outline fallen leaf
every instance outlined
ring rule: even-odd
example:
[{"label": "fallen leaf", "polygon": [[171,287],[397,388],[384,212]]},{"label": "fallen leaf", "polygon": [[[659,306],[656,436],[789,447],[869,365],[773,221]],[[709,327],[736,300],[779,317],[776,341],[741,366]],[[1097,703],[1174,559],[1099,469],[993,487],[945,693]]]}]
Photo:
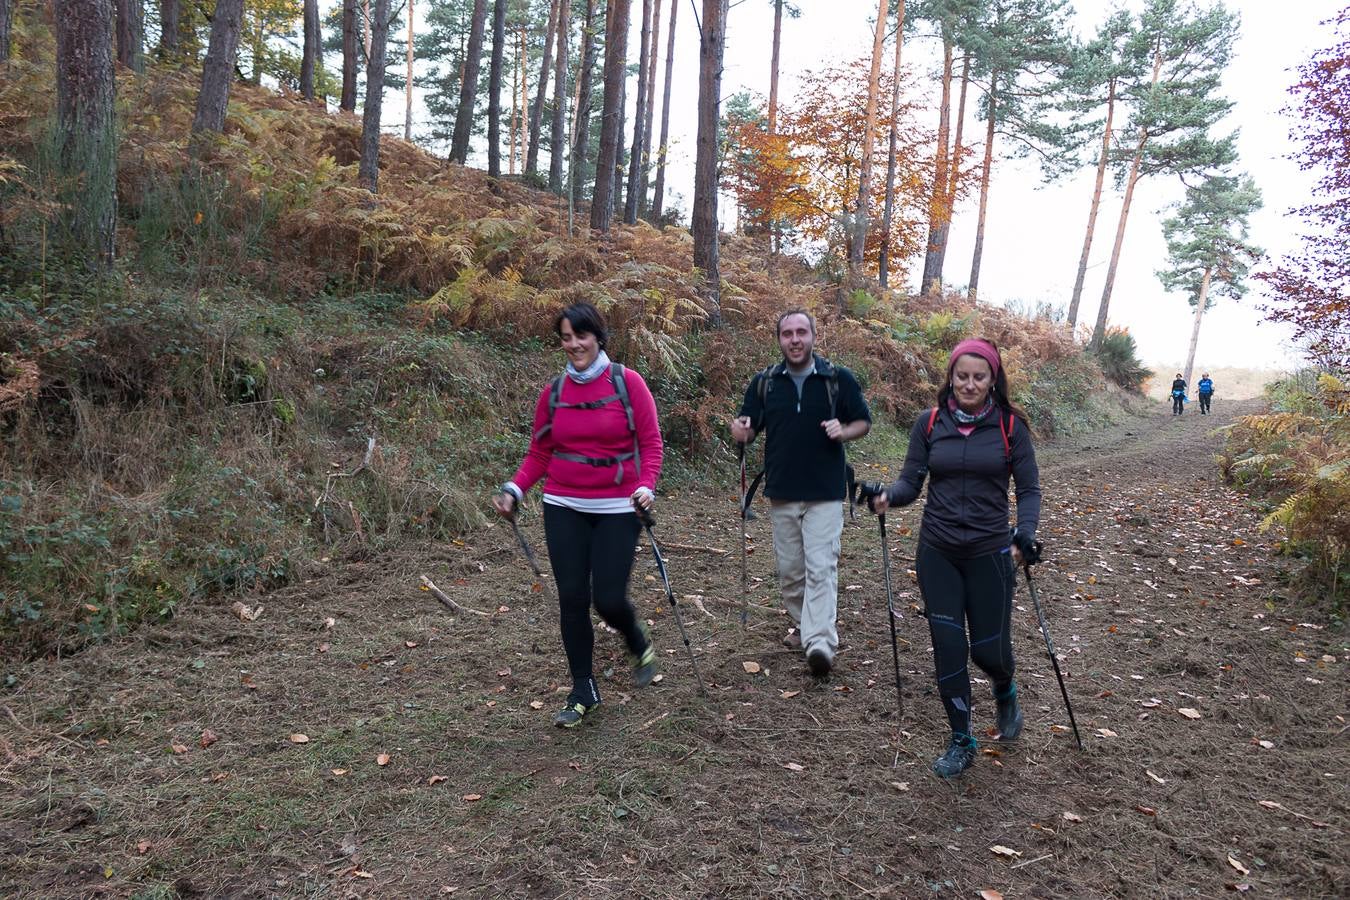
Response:
[{"label": "fallen leaf", "polygon": [[904,792],[909,790],[910,786],[908,782],[893,781],[888,784],[898,791]]},{"label": "fallen leaf", "polygon": [[1258,801],[1259,805],[1269,809],[1279,809],[1283,808],[1281,804],[1275,801],[1263,800]]},{"label": "fallen leaf", "polygon": [[1098,729],[1098,734],[1105,738],[1110,738],[1119,736],[1116,732],[1108,728],[1103,727]]},{"label": "fallen leaf", "polygon": [[1156,816],[1156,809],[1142,805],[1136,805],[1135,810],[1147,816]]},{"label": "fallen leaf", "polygon": [[1247,883],[1226,883],[1225,887],[1229,890],[1237,892],[1244,893],[1251,889],[1251,885]]},{"label": "fallen leaf", "polygon": [[416,648],[418,646],[418,642],[410,640],[406,640],[404,643],[405,648],[410,649]]},{"label": "fallen leaf", "polygon": [[1080,823],[1083,821],[1081,816],[1072,812],[1065,811],[1062,815],[1062,818],[1066,821],[1074,823]]},{"label": "fallen leaf", "polygon": [[1201,714],[1196,710],[1192,708],[1180,708],[1176,711],[1181,715],[1193,720],[1201,718]]},{"label": "fallen leaf", "polygon": [[336,619],[332,617],[327,617],[324,621],[323,626],[325,630],[330,630],[334,628],[336,624]]},{"label": "fallen leaf", "polygon": [[326,653],[330,650],[331,646],[328,642],[324,642],[319,645],[318,650],[319,653]]},{"label": "fallen leaf", "polygon": [[474,793],[462,795],[462,800],[466,802],[476,802],[482,800],[482,795]]},{"label": "fallen leaf", "polygon": [[256,607],[251,607],[241,601],[235,601],[231,608],[234,613],[241,621],[250,622],[256,621],[262,614],[265,607],[261,604]]},{"label": "fallen leaf", "polygon": [[311,740],[305,733],[294,733],[289,736],[290,743],[301,744],[307,743]]},{"label": "fallen leaf", "polygon": [[761,671],[761,667],[758,662],[750,661],[744,661],[742,664],[744,671],[751,674],[757,673]]},{"label": "fallen leaf", "polygon": [[803,772],[805,767],[795,762],[790,762],[782,764],[783,767],[795,772]]},{"label": "fallen leaf", "polygon": [[535,700],[530,702],[529,706],[535,710],[539,710],[544,708],[545,704],[542,700]]},{"label": "fallen leaf", "polygon": [[995,854],[1009,858],[1013,858],[1021,856],[1021,852],[1005,846],[996,844],[989,848]]},{"label": "fallen leaf", "polygon": [[1241,874],[1245,876],[1250,874],[1250,870],[1231,855],[1227,855],[1227,862],[1236,870]]},{"label": "fallen leaf", "polygon": [[347,774],[349,770],[345,768],[332,768],[331,773],[335,776],[343,776]]},{"label": "fallen leaf", "polygon": [[377,765],[382,767],[388,765],[391,759],[390,753],[379,753],[376,758]]},{"label": "fallen leaf", "polygon": [[659,673],[653,677],[653,683],[661,683],[664,679],[664,674]]},{"label": "fallen leaf", "polygon": [[1157,783],[1161,785],[1166,783],[1165,779],[1159,776],[1150,770],[1146,770],[1146,774],[1153,780]]},{"label": "fallen leaf", "polygon": [[783,699],[790,699],[801,694],[801,690],[785,690],[780,692],[780,697]]},{"label": "fallen leaf", "polygon": [[153,846],[152,842],[148,840],[140,840],[136,846],[137,852],[142,855],[146,854]]},{"label": "fallen leaf", "polygon": [[448,776],[440,775],[433,775],[428,778],[427,783],[430,786],[448,780]]},{"label": "fallen leaf", "polygon": [[1274,743],[1268,740],[1259,740],[1257,742],[1258,746],[1264,749],[1274,749],[1275,745]]},{"label": "fallen leaf", "polygon": [[373,873],[358,869],[354,869],[351,873],[353,877],[365,879],[373,879],[374,877]]},{"label": "fallen leaf", "polygon": [[512,670],[509,668],[505,668],[498,671],[496,673],[498,677],[507,677],[512,674]]},{"label": "fallen leaf", "polygon": [[1003,900],[1003,896],[999,891],[991,889],[981,889],[978,895],[982,900]]},{"label": "fallen leaf", "polygon": [[176,755],[180,755],[189,752],[189,748],[185,745],[181,743],[171,743],[171,751]]},{"label": "fallen leaf", "polygon": [[1141,702],[1141,706],[1148,708],[1155,708],[1161,705],[1161,701],[1156,698],[1151,698]]}]

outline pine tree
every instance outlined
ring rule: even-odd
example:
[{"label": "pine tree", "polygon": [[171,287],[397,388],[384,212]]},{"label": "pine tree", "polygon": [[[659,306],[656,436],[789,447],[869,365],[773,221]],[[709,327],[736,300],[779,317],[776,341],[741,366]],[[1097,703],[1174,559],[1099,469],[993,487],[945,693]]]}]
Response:
[{"label": "pine tree", "polygon": [[1186,196],[1177,213],[1162,223],[1169,254],[1170,267],[1157,273],[1167,291],[1184,291],[1194,309],[1193,327],[1183,377],[1190,384],[1203,314],[1211,306],[1216,295],[1237,300],[1247,292],[1244,279],[1252,263],[1262,252],[1248,241],[1249,217],[1262,206],[1260,191],[1249,176],[1220,175],[1207,178],[1196,186],[1187,189]]},{"label": "pine tree", "polygon": [[300,77],[300,89],[303,97],[311,101],[315,99],[315,77],[318,59],[318,50],[320,41],[318,4],[317,0],[304,0],[302,61]]},{"label": "pine tree", "polygon": [[77,244],[88,254],[94,268],[109,269],[114,261],[117,208],[117,145],[115,115],[115,82],[112,41],[113,11],[111,0],[55,0],[57,103],[57,134],[61,170],[73,187],[68,205],[71,230]]},{"label": "pine tree", "polygon": [[635,224],[639,214],[640,200],[639,187],[643,140],[643,129],[646,118],[646,103],[648,91],[649,55],[652,41],[651,26],[653,0],[642,0],[642,16],[638,62],[638,80],[635,115],[630,155],[627,193],[623,221],[628,224]]},{"label": "pine tree", "polygon": [[906,18],[906,0],[898,0],[895,32],[896,44],[893,64],[887,163],[886,187],[882,227],[882,240],[879,255],[879,283],[884,288],[889,286],[890,245],[895,203],[896,174],[897,170],[899,91],[902,69],[902,56]]},{"label": "pine tree", "polygon": [[465,55],[464,73],[460,86],[460,96],[449,157],[451,161],[464,165],[467,161],[474,120],[474,112],[486,19],[486,0],[475,0],[473,9],[469,39]]},{"label": "pine tree", "polygon": [[626,54],[630,7],[630,0],[609,0],[605,44],[604,85],[601,120],[601,135],[598,152],[596,175],[591,207],[590,228],[605,233],[609,232],[614,212],[614,188],[616,180],[616,169],[622,137],[620,121],[624,79],[627,63]]},{"label": "pine tree", "polygon": [[567,77],[569,58],[571,0],[559,0],[558,31],[556,42],[556,56],[554,74],[554,102],[550,141],[549,190],[561,195],[563,187],[563,170],[567,146],[565,125],[567,106]]},{"label": "pine tree", "polygon": [[971,300],[976,299],[983,251],[996,134],[1002,133],[1018,141],[1021,152],[1037,151],[1044,155],[1046,149],[1037,145],[1036,136],[1052,134],[1027,117],[1036,115],[1042,107],[1027,102],[1029,98],[1047,96],[1060,79],[1071,58],[1071,46],[1066,19],[1070,12],[1069,0],[992,0],[987,17],[974,28],[970,37],[979,75],[986,79],[982,113],[986,123],[984,154],[981,169],[979,208],[968,295]]},{"label": "pine tree", "polygon": [[700,61],[694,194],[691,217],[693,245],[693,264],[703,275],[708,322],[716,327],[721,325],[719,246],[719,226],[717,208],[718,173],[719,113],[728,0],[704,0],[700,34]]},{"label": "pine tree", "polygon": [[116,0],[116,21],[117,57],[118,63],[136,72],[144,72],[144,56],[143,52],[144,34],[144,11],[142,0]]},{"label": "pine tree", "polygon": [[850,273],[856,279],[861,273],[868,226],[872,166],[879,100],[881,67],[890,0],[880,0],[874,28],[873,43],[869,75],[862,156],[859,166],[858,192],[854,213],[852,241],[849,256]]},{"label": "pine tree", "polygon": [[202,69],[202,85],[199,93],[192,127],[194,148],[201,148],[201,136],[209,132],[220,133],[224,127],[230,87],[233,82],[243,14],[244,0],[217,0],[214,8],[207,54]]},{"label": "pine tree", "polygon": [[572,209],[581,202],[583,184],[586,177],[585,169],[591,138],[591,114],[593,103],[593,82],[597,44],[596,39],[597,26],[595,20],[596,0],[587,0],[582,33],[582,49],[580,63],[577,106],[575,111],[570,160],[569,193]]},{"label": "pine tree", "polygon": [[358,176],[360,181],[372,193],[377,193],[378,179],[382,99],[384,90],[387,40],[390,25],[389,0],[376,0],[372,13],[370,49],[366,77],[366,94],[364,102],[361,153]]},{"label": "pine tree", "polygon": [[653,190],[651,213],[651,219],[655,222],[660,220],[664,213],[664,191],[669,139],[671,84],[673,73],[676,28],[679,0],[671,0],[665,73],[663,87],[662,120],[660,137],[657,146],[657,168]]},{"label": "pine tree", "polygon": [[[180,43],[180,27],[181,5],[180,0],[160,0],[159,4],[160,16],[160,34],[158,46],[158,53],[161,59],[168,59],[178,55]],[[1,6],[9,0],[0,0]]]},{"label": "pine tree", "polygon": [[539,77],[537,82],[536,93],[529,110],[528,141],[525,169],[526,175],[533,175],[537,172],[539,147],[543,109],[547,95],[547,87],[552,69],[553,48],[557,34],[557,21],[561,0],[552,0],[545,32],[545,40]]},{"label": "pine tree", "polygon": [[1220,3],[1204,11],[1181,7],[1181,0],[1149,0],[1126,52],[1152,62],[1149,81],[1127,85],[1126,94],[1132,108],[1129,131],[1136,137],[1128,159],[1120,161],[1125,190],[1113,249],[1090,346],[1098,349],[1104,336],[1112,291],[1120,260],[1126,226],[1135,188],[1141,178],[1163,174],[1192,177],[1219,169],[1235,160],[1235,134],[1213,140],[1208,131],[1227,114],[1233,103],[1219,94],[1222,73],[1229,60],[1238,25],[1237,17]]},{"label": "pine tree", "polygon": [[487,137],[488,149],[488,174],[493,177],[499,177],[501,173],[500,155],[500,137],[501,95],[506,35],[506,9],[508,0],[494,0],[492,36],[492,48],[489,72],[488,99],[488,132]]},{"label": "pine tree", "polygon": [[0,0],[0,66],[7,64],[10,57],[13,9],[13,0]]},{"label": "pine tree", "polygon": [[340,102],[340,109],[349,112],[355,112],[357,92],[357,73],[358,59],[357,36],[357,0],[342,0],[341,31],[343,65],[342,70],[342,88]]},{"label": "pine tree", "polygon": [[648,217],[650,210],[648,202],[651,168],[651,153],[653,138],[655,99],[659,53],[657,49],[660,38],[661,13],[663,6],[661,0],[653,0],[653,22],[648,64],[648,73],[646,97],[644,102],[645,114],[643,125],[643,137],[638,186],[639,205],[638,216]]}]

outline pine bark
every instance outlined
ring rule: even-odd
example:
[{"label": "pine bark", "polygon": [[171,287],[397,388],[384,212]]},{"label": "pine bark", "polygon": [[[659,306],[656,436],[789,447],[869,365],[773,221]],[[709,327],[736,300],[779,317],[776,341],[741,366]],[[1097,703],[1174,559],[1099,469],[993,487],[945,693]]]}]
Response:
[{"label": "pine bark", "polygon": [[500,94],[502,87],[506,32],[506,9],[508,0],[494,0],[492,36],[492,48],[489,73],[488,102],[488,132],[487,136],[488,174],[492,177],[499,177],[501,173],[500,133],[501,101]]},{"label": "pine bark", "polygon": [[610,0],[606,37],[601,133],[598,153],[596,178],[592,199],[590,225],[592,229],[605,233],[610,230],[613,214],[613,198],[618,151],[621,140],[620,121],[623,87],[626,65],[626,45],[629,22],[630,0]]},{"label": "pine bark", "polygon": [[563,170],[566,153],[567,72],[568,73],[571,0],[559,0],[559,8],[554,77],[554,105],[550,141],[549,190],[561,195],[563,187]]},{"label": "pine bark", "polygon": [[625,224],[636,224],[639,213],[640,200],[639,185],[646,110],[645,106],[648,90],[649,61],[648,57],[651,41],[651,24],[653,0],[643,0],[638,63],[638,80],[633,132],[630,154],[628,180],[624,219]]},{"label": "pine bark", "polygon": [[11,52],[13,5],[14,0],[0,0],[0,65],[7,65]]},{"label": "pine bark", "polygon": [[776,134],[778,103],[778,89],[781,53],[781,31],[783,7],[784,0],[775,0],[775,9],[771,57],[771,74],[767,113],[767,126],[769,134]]},{"label": "pine bark", "polygon": [[354,113],[356,104],[358,55],[357,48],[357,0],[343,0],[342,27],[343,66],[342,71],[342,89],[340,103],[340,110]]},{"label": "pine bark", "polygon": [[1109,85],[1106,117],[1099,160],[1097,167],[1095,183],[1084,240],[1067,317],[1068,324],[1071,334],[1076,327],[1079,310],[1100,203],[1103,191],[1104,181],[1109,161],[1111,143],[1113,135],[1113,123],[1116,99],[1116,83],[1114,77]]},{"label": "pine bark", "polygon": [[884,288],[889,287],[889,253],[893,220],[897,162],[899,96],[905,16],[905,0],[899,0],[897,15],[896,36],[890,116],[887,174],[882,229],[882,239],[879,257],[879,283]]},{"label": "pine bark", "polygon": [[366,92],[364,102],[361,153],[358,175],[360,181],[373,194],[378,192],[379,145],[386,56],[390,0],[376,0],[371,27],[371,41],[366,76]]},{"label": "pine bark", "polygon": [[1191,383],[1202,318],[1205,311],[1214,266],[1207,266],[1204,270],[1194,317],[1192,334],[1190,340],[1186,362],[1183,376],[1187,384]]},{"label": "pine bark", "polygon": [[529,108],[528,144],[524,171],[526,175],[536,174],[538,167],[538,154],[542,121],[542,113],[547,95],[547,88],[552,70],[552,59],[554,43],[557,31],[557,22],[561,0],[553,0],[546,28],[544,50],[535,97]]},{"label": "pine bark", "polygon": [[217,0],[213,17],[207,53],[202,69],[202,86],[198,96],[192,129],[194,136],[210,132],[220,133],[224,127],[230,88],[235,76],[235,64],[243,18],[244,0]]},{"label": "pine bark", "polygon": [[595,29],[595,16],[596,0],[587,0],[583,32],[583,46],[580,67],[577,104],[574,117],[569,187],[572,202],[575,206],[581,202],[581,172],[587,158],[590,140],[590,125],[594,66],[596,50]]},{"label": "pine bark", "polygon": [[466,164],[472,130],[486,19],[486,0],[474,0],[469,40],[466,50],[464,72],[452,140],[450,160],[461,165]]},{"label": "pine bark", "polygon": [[[181,0],[160,0],[159,4],[160,14],[160,34],[158,48],[161,58],[171,58],[177,55],[180,44],[179,35],[181,11]],[[0,0],[1,6],[10,0]]]},{"label": "pine bark", "polygon": [[669,140],[671,85],[673,72],[676,26],[679,0],[671,0],[671,8],[668,28],[667,53],[663,92],[661,132],[657,149],[657,168],[653,191],[651,214],[652,221],[659,221],[664,213],[664,189]]},{"label": "pine bark", "polygon": [[116,20],[117,60],[119,64],[139,73],[144,72],[143,38],[144,26],[144,11],[142,0],[116,0]]},{"label": "pine bark", "polygon": [[302,60],[300,76],[300,90],[303,97],[311,101],[315,99],[315,79],[317,64],[319,40],[319,23],[318,0],[304,0],[303,15],[303,39]]},{"label": "pine bark", "polygon": [[950,112],[953,53],[953,45],[949,33],[944,29],[942,90],[941,97],[935,166],[935,176],[929,204],[929,236],[920,291],[925,294],[939,292],[941,288],[941,257],[944,219],[950,219],[950,210],[945,209],[949,172],[948,143],[950,135]]},{"label": "pine bark", "polygon": [[987,211],[996,129],[998,73],[991,73],[984,153],[981,175],[979,208],[971,271],[968,289],[968,298],[973,301],[977,299],[978,287],[986,225]]},{"label": "pine bark", "polygon": [[414,0],[407,0],[407,36],[405,52],[406,60],[405,87],[405,112],[404,135],[405,141],[411,142],[414,98],[415,21]]},{"label": "pine bark", "polygon": [[108,270],[114,261],[117,207],[116,187],[117,151],[115,112],[115,82],[112,41],[113,11],[111,0],[55,0],[54,13],[57,49],[57,116],[61,167],[80,186],[70,205],[71,225],[76,239],[89,254],[95,269]]},{"label": "pine bark", "polygon": [[692,210],[693,264],[704,275],[704,294],[709,324],[721,326],[718,214],[717,216],[719,111],[728,0],[704,0],[700,44],[700,65],[697,122],[695,183]]},{"label": "pine bark", "polygon": [[653,0],[653,22],[649,53],[648,73],[643,132],[642,153],[638,187],[639,201],[638,215],[646,218],[651,210],[648,201],[651,170],[651,153],[653,134],[658,58],[657,48],[660,37],[661,9],[661,0]]},{"label": "pine bark", "polygon": [[875,27],[869,75],[862,158],[860,164],[858,194],[855,208],[853,241],[850,250],[850,270],[856,279],[862,274],[868,228],[872,166],[875,144],[881,66],[889,4],[889,0],[880,0]]}]

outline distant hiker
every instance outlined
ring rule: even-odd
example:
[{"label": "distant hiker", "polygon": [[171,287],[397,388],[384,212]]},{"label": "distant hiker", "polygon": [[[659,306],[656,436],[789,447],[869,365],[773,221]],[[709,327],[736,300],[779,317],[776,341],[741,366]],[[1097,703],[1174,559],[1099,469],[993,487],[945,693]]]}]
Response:
[{"label": "distant hiker", "polygon": [[1171,388],[1172,408],[1173,415],[1182,415],[1184,412],[1184,405],[1186,398],[1187,384],[1181,374],[1177,373]]},{"label": "distant hiker", "polygon": [[780,315],[776,329],[783,360],[752,377],[738,416],[730,422],[731,436],[738,442],[750,443],[760,431],[766,431],[764,492],[770,503],[777,574],[783,603],[799,632],[799,638],[790,633],[784,644],[804,650],[809,669],[817,677],[826,677],[832,668],[839,642],[836,628],[838,563],[843,523],[843,502],[847,495],[844,443],[867,435],[871,425],[870,412],[853,373],[813,353],[816,331],[813,316],[798,308]]},{"label": "distant hiker", "polygon": [[611,362],[605,351],[607,332],[602,315],[590,303],[576,303],[563,309],[553,324],[567,358],[566,372],[545,385],[536,405],[533,436],[521,466],[493,500],[501,516],[512,517],[525,493],[542,478],[545,536],[559,597],[561,633],[573,684],[564,708],[554,718],[555,726],[572,727],[601,702],[593,671],[594,635],[590,612],[592,605],[605,622],[622,634],[634,661],[634,679],[639,688],[650,683],[656,674],[656,653],[646,629],[640,622],[626,592],[641,525],[633,508],[650,509],[664,453],[654,399],[640,374]]},{"label": "distant hiker", "polygon": [[[1000,741],[1017,739],[1024,723],[1015,685],[1010,619],[1016,570],[1034,541],[1040,513],[1041,492],[1031,433],[1025,414],[1010,402],[1007,378],[996,345],[984,339],[968,339],[955,346],[935,407],[922,413],[915,422],[900,478],[873,501],[874,511],[910,504],[920,495],[926,475],[928,486],[916,556],[916,572],[932,639],[937,683],[951,729],[950,746],[932,765],[936,775],[953,778],[972,764],[977,749],[971,722],[970,658],[992,679]],[[1009,535],[1009,478],[1016,483],[1017,526]]]},{"label": "distant hiker", "polygon": [[1208,373],[1204,373],[1197,385],[1197,389],[1200,405],[1200,410],[1201,414],[1209,414],[1214,388],[1213,382]]}]

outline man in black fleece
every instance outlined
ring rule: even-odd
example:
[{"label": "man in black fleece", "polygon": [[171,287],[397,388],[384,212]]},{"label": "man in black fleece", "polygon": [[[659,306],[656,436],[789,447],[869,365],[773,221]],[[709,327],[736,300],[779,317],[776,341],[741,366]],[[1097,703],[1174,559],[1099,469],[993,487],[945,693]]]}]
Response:
[{"label": "man in black fleece", "polygon": [[[993,680],[999,740],[1014,740],[1024,723],[1015,685],[1010,620],[1017,565],[1034,541],[1042,495],[1031,435],[1024,416],[1009,400],[1007,381],[997,349],[991,341],[972,338],[956,345],[935,408],[923,412],[914,425],[901,477],[874,501],[874,512],[914,502],[928,478],[928,490],[916,554],[916,570],[930,628],[938,686],[952,732],[947,751],[932,764],[936,774],[946,778],[957,776],[974,761],[976,745],[971,722],[971,689],[967,665],[970,658]],[[1009,536],[1009,477],[1016,483],[1017,527]]]}]

